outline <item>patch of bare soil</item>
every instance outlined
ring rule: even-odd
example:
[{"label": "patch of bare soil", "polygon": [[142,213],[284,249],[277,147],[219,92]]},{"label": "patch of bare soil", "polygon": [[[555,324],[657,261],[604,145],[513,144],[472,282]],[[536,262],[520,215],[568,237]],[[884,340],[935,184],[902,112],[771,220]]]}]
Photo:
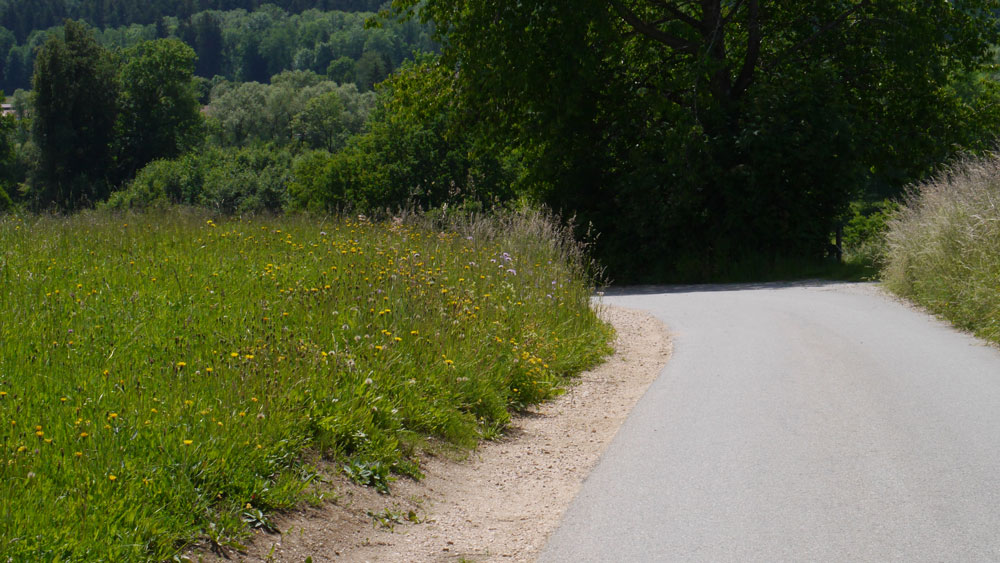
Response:
[{"label": "patch of bare soil", "polygon": [[[671,352],[670,337],[664,325],[647,313],[615,307],[601,307],[601,315],[617,329],[616,352],[606,363],[580,376],[566,394],[516,417],[502,440],[484,443],[464,461],[430,456],[422,460],[423,480],[399,479],[388,496],[337,478],[335,502],[277,518],[275,524],[280,534],[257,533],[246,553],[229,554],[231,560],[245,561],[344,562],[534,561],[581,485],[633,407],[664,366]],[[203,554],[194,558],[215,559],[214,555]]]}]

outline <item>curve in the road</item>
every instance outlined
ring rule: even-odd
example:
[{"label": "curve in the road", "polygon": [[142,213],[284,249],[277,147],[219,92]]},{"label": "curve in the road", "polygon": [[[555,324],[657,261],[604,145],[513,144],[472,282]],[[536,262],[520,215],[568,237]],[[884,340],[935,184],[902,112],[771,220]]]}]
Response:
[{"label": "curve in the road", "polygon": [[605,297],[607,303],[650,311],[670,326],[675,338],[673,359],[634,410],[573,503],[540,559],[544,562],[633,561],[1000,561],[1000,352],[890,298],[870,284],[811,284],[627,289]]}]

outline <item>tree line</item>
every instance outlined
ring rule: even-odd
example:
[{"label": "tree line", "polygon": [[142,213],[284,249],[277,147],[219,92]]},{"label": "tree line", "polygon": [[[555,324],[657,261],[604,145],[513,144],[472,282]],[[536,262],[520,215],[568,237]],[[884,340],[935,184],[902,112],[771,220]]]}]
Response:
[{"label": "tree line", "polygon": [[[432,51],[437,49],[429,28],[415,21],[385,20],[381,26],[374,27],[365,25],[375,14],[365,12],[323,11],[313,8],[301,13],[288,12],[271,4],[256,10],[202,11],[185,18],[167,16],[147,25],[133,24],[122,27],[95,29],[95,36],[101,45],[108,48],[127,48],[144,41],[163,38],[178,38],[193,48],[197,56],[195,75],[209,79],[218,75],[230,80],[266,82],[270,77],[284,70],[307,70],[328,75],[339,82],[356,82],[361,89],[367,90],[387,76],[415,51]],[[21,43],[10,30],[0,27],[0,88],[10,93],[18,89],[30,89],[35,55],[48,38],[63,33],[60,26],[36,31]]]},{"label": "tree line", "polygon": [[266,3],[291,13],[299,13],[312,9],[327,11],[370,12],[378,11],[388,3],[384,0],[0,0],[0,25],[13,33],[18,42],[24,42],[33,31],[45,29],[59,25],[65,19],[81,20],[99,28],[123,27],[135,24],[145,25],[154,24],[166,17],[173,17],[184,20],[202,11],[227,11],[240,9],[252,12]]},{"label": "tree line", "polygon": [[[409,207],[486,207],[522,201],[543,203],[577,222],[581,236],[596,231],[595,252],[618,281],[721,279],[748,265],[774,266],[784,260],[822,260],[850,211],[897,194],[959,153],[991,149],[1000,121],[1000,95],[993,67],[998,31],[995,0],[929,3],[916,0],[779,2],[703,0],[698,3],[643,0],[532,0],[524,2],[445,0],[397,0],[394,17],[411,17],[432,25],[443,52],[404,64],[368,98],[357,85],[348,94],[342,81],[311,69],[273,76],[266,85],[213,80],[195,151],[182,148],[127,167],[111,148],[105,192],[48,201],[32,196],[53,181],[28,174],[9,194],[22,205],[84,204],[108,198],[108,205],[131,206],[188,203],[235,211],[262,209],[364,210]],[[32,133],[32,141],[13,144],[17,170],[25,170],[45,142]],[[103,146],[115,148],[121,125]]]}]

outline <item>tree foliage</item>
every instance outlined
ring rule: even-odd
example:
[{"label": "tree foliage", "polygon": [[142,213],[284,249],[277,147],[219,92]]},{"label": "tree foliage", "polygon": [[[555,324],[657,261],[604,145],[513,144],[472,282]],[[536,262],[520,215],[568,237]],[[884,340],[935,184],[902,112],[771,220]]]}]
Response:
[{"label": "tree foliage", "polygon": [[365,133],[351,138],[343,150],[332,154],[325,152],[307,154],[296,161],[293,182],[290,186],[292,203],[297,207],[331,209],[351,207],[358,209],[412,207],[433,208],[448,204],[489,205],[514,198],[514,187],[520,171],[518,159],[507,151],[494,151],[479,144],[472,130],[474,118],[455,97],[455,76],[430,57],[406,66],[382,85],[378,102]]},{"label": "tree foliage", "polygon": [[109,172],[112,162],[112,143],[118,111],[117,107],[119,86],[115,65],[110,54],[97,43],[88,27],[82,23],[69,21],[65,24],[63,37],[51,37],[39,50],[34,77],[34,112],[32,138],[39,151],[39,159],[34,174],[32,196],[37,206],[56,205],[63,208],[74,208],[86,203],[92,203],[105,199],[109,192]]},{"label": "tree foliage", "polygon": [[191,17],[196,11],[213,10],[217,11],[238,10],[252,11],[267,3],[293,13],[314,9],[329,11],[378,11],[385,0],[0,0],[0,25],[14,32],[19,38],[24,39],[34,30],[47,28],[58,24],[65,19],[83,20],[95,27],[116,27],[134,24],[151,25],[168,16]]},{"label": "tree foliage", "polygon": [[162,39],[142,43],[125,51],[123,55],[124,62],[120,70],[121,93],[118,105],[119,115],[116,137],[118,166],[123,177],[130,177],[145,164],[157,158],[173,158],[199,142],[200,109],[192,83],[195,60],[194,51],[182,42],[172,39]]},{"label": "tree foliage", "polygon": [[395,9],[434,21],[443,41],[446,66],[457,70],[462,101],[480,113],[484,137],[502,131],[510,143],[537,157],[529,169],[544,200],[599,227],[604,258],[622,278],[651,274],[649,263],[663,264],[661,275],[694,278],[717,277],[729,265],[744,259],[821,256],[837,219],[860,187],[898,190],[960,147],[983,143],[997,120],[987,109],[996,95],[982,88],[963,94],[953,86],[984,66],[997,35],[994,0],[931,1],[913,0],[824,0],[790,1],[530,0],[514,3],[497,0],[395,0]]},{"label": "tree foliage", "polygon": [[[413,21],[388,20],[377,26],[366,25],[375,14],[368,12],[325,11],[310,9],[304,12],[286,11],[267,3],[254,10],[202,11],[193,14],[173,13],[152,23],[124,25],[99,29],[95,32],[99,42],[108,49],[132,47],[142,42],[163,38],[177,38],[192,46],[197,56],[195,74],[209,80],[218,74],[230,80],[266,82],[268,78],[285,70],[309,70],[321,74],[333,71],[330,77],[340,83],[356,81],[364,91],[383,79],[416,51],[432,51],[436,49],[428,27]],[[61,27],[38,28],[19,41],[15,35],[0,25],[0,87],[8,91],[29,87],[35,49],[50,36],[62,34]],[[359,63],[361,72],[359,80],[354,69]]]}]

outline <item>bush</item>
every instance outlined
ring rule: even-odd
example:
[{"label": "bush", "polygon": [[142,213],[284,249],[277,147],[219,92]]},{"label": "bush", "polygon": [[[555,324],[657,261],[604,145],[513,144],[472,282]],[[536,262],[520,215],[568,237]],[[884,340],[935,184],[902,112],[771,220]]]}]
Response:
[{"label": "bush", "polygon": [[141,209],[172,204],[181,204],[205,206],[227,213],[251,211],[281,211],[288,205],[288,188],[291,178],[291,153],[282,149],[256,148],[239,149],[214,149],[199,153],[191,153],[174,160],[155,161],[144,167],[125,190],[113,194],[107,205],[112,208],[126,208]]},{"label": "bush", "polygon": [[959,162],[947,171],[911,190],[902,206],[888,222],[886,262],[882,275],[888,288],[925,306],[960,326],[995,342],[1000,342],[1000,253],[1000,156],[994,155],[987,158],[968,158]]},{"label": "bush", "polygon": [[846,261],[854,263],[881,265],[884,259],[885,245],[885,235],[888,220],[898,208],[898,203],[887,199],[873,203],[865,202],[852,202],[850,209],[850,218],[844,227],[843,234],[843,245]]}]

